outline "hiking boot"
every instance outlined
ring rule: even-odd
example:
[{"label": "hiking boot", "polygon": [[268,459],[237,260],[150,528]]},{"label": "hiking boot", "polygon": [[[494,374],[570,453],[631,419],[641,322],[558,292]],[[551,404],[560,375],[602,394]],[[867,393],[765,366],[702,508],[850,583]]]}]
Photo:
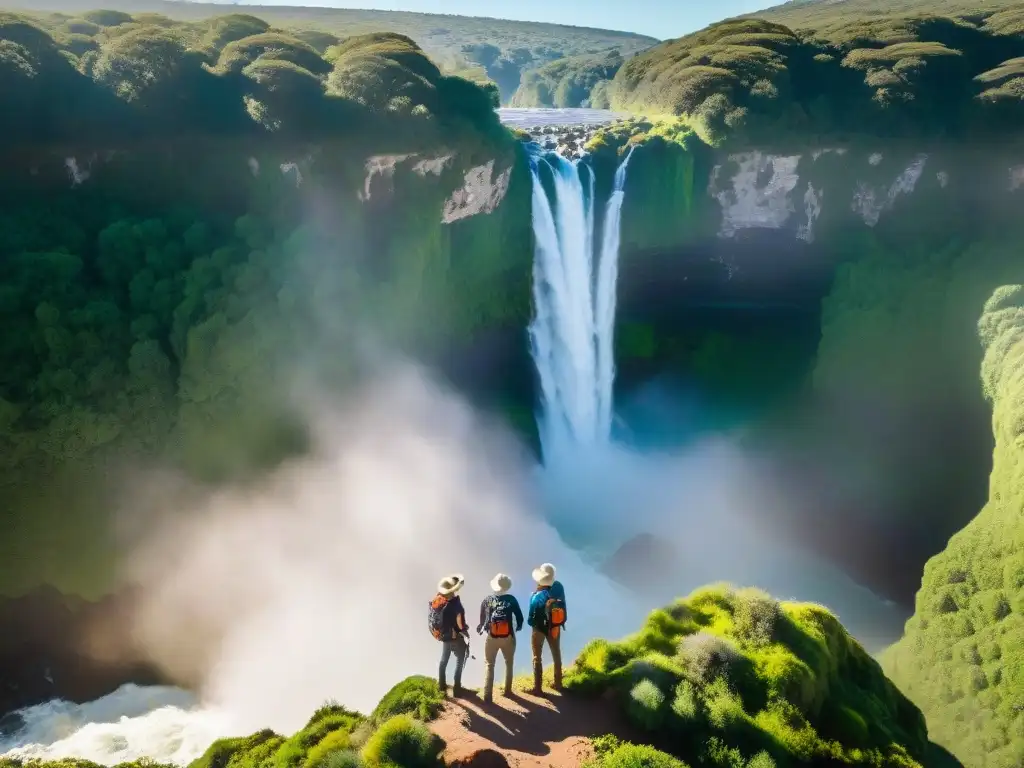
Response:
[{"label": "hiking boot", "polygon": [[465,695],[465,689],[460,686],[454,686],[452,690],[452,697],[457,698],[463,698]]}]

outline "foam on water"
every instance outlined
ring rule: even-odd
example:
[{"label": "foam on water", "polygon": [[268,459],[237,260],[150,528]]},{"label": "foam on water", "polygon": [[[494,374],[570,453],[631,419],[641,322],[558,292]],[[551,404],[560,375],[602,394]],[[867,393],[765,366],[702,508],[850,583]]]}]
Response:
[{"label": "foam on water", "polygon": [[185,765],[200,756],[211,743],[219,738],[237,734],[227,713],[199,705],[190,693],[173,687],[139,686],[129,684],[102,698],[82,704],[56,700],[19,711],[22,726],[7,738],[0,738],[0,754],[5,757],[27,760],[56,760],[75,757],[110,766],[147,757],[158,762]]}]

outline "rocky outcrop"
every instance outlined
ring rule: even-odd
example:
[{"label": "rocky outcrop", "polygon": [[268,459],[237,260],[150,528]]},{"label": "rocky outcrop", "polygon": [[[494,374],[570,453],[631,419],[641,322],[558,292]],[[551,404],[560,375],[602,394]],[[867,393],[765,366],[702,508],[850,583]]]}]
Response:
[{"label": "rocky outcrop", "polygon": [[548,151],[554,151],[561,155],[570,159],[577,159],[585,153],[585,147],[598,131],[608,127],[608,123],[594,124],[554,125],[534,127],[527,130],[530,139]]}]

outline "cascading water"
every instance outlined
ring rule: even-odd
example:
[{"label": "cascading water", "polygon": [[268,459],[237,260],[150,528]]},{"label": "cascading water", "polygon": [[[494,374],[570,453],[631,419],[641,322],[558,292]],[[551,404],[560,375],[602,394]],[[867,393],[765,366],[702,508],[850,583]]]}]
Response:
[{"label": "cascading water", "polygon": [[[632,147],[616,170],[612,192],[605,209],[600,240],[595,239],[594,171],[586,162],[568,160],[555,153],[535,151],[531,156],[533,183],[533,225],[536,242],[533,280],[535,315],[529,329],[532,353],[540,381],[543,407],[539,422],[543,451],[548,459],[575,446],[598,445],[607,442],[611,434],[614,369],[613,345],[616,287],[621,215],[627,168],[633,151]],[[550,170],[552,192],[550,198],[542,174]]]}]

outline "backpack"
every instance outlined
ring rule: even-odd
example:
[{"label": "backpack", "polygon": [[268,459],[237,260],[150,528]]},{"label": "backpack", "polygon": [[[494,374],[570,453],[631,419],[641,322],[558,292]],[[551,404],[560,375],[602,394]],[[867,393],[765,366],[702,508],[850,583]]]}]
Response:
[{"label": "backpack", "polygon": [[432,636],[437,640],[444,641],[450,633],[444,625],[444,612],[449,602],[449,598],[439,594],[429,602],[428,623],[428,628]]},{"label": "backpack", "polygon": [[491,610],[488,630],[491,637],[498,638],[502,638],[509,637],[512,633],[512,624],[507,602],[499,599],[494,599],[491,603]]},{"label": "backpack", "polygon": [[545,623],[548,628],[560,628],[565,624],[566,618],[566,606],[563,599],[555,597],[551,597],[549,592],[549,596],[545,604]]}]

